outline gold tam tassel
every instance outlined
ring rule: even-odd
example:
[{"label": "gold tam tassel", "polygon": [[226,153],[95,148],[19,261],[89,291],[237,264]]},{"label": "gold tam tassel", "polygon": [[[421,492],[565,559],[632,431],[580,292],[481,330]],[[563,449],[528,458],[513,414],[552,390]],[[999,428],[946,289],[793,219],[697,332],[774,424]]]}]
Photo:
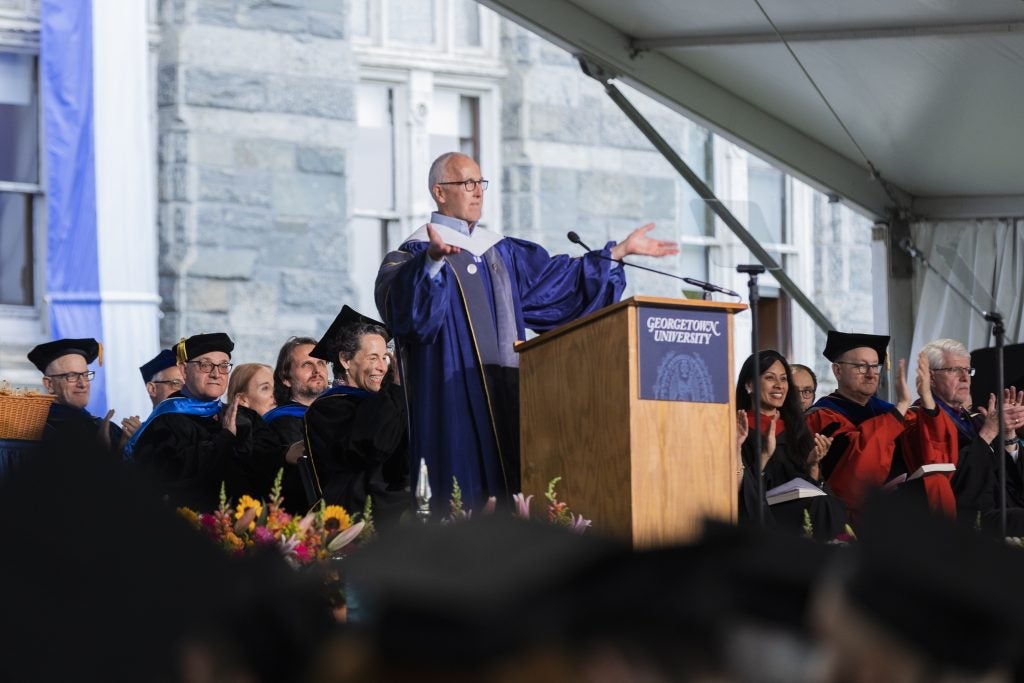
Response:
[{"label": "gold tam tassel", "polygon": [[179,342],[174,346],[177,363],[182,364],[188,361],[186,345],[186,338],[181,336]]}]

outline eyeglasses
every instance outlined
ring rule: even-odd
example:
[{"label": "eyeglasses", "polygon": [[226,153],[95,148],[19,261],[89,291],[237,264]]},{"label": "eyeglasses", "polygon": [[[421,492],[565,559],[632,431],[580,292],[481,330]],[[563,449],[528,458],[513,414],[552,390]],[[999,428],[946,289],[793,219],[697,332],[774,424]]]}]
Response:
[{"label": "eyeglasses", "polygon": [[150,383],[157,384],[166,384],[171,385],[175,389],[181,388],[184,384],[183,380],[177,379],[171,379],[169,380],[150,380]]},{"label": "eyeglasses", "polygon": [[943,367],[941,368],[933,368],[932,372],[940,372],[955,373],[965,375],[972,378],[975,375],[976,369],[972,367]]},{"label": "eyeglasses", "polygon": [[225,374],[229,373],[233,366],[233,364],[228,362],[224,362],[217,364],[205,359],[195,361],[185,361],[188,363],[197,365],[201,373],[208,374],[212,372],[213,368],[217,368],[221,373]]},{"label": "eyeglasses", "polygon": [[869,369],[875,373],[879,373],[884,366],[880,364],[857,363],[840,361],[835,361],[835,364],[852,366],[856,373],[862,375],[866,375]]},{"label": "eyeglasses", "polygon": [[803,396],[808,397],[814,396],[816,390],[812,388],[801,388],[803,389],[798,389],[798,393]]},{"label": "eyeglasses", "polygon": [[457,181],[439,182],[438,185],[463,185],[463,186],[467,192],[474,192],[478,184],[483,191],[487,190],[490,181],[483,179],[478,180],[472,179],[468,179],[463,181]]},{"label": "eyeglasses", "polygon": [[53,379],[62,379],[70,383],[75,383],[80,380],[84,380],[91,383],[95,376],[95,371],[87,371],[85,372],[71,372],[45,376]]}]

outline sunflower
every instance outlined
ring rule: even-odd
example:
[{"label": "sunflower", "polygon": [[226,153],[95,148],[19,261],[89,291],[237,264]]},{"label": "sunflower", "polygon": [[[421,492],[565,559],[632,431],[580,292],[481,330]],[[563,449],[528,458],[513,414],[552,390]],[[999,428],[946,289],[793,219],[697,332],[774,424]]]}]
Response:
[{"label": "sunflower", "polygon": [[[247,495],[240,496],[236,509],[235,516],[235,520],[239,519],[245,514],[248,509],[255,509],[255,515],[254,520],[261,516],[263,507],[261,502]],[[255,521],[249,524],[249,530],[255,529]]]},{"label": "sunflower", "polygon": [[327,505],[323,513],[324,529],[329,532],[341,531],[351,526],[351,519],[349,515],[343,507],[338,505]]}]

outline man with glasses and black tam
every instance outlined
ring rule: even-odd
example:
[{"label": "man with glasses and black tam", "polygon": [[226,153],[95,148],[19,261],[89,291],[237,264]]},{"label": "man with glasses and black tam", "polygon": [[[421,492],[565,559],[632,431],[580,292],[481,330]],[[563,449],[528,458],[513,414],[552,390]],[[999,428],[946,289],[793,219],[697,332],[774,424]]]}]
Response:
[{"label": "man with glasses and black tam", "polygon": [[[970,410],[972,378],[975,374],[969,351],[961,342],[953,339],[938,339],[925,345],[921,351],[928,359],[931,372],[931,385],[936,404],[950,417],[957,429],[957,469],[951,481],[957,504],[957,517],[960,522],[973,527],[980,521],[985,530],[995,531],[999,525],[997,462],[994,450],[999,429],[996,395],[990,394],[986,405],[978,405],[974,414]],[[1024,394],[1011,387],[1000,397],[1004,402],[1004,433],[1006,453],[1008,489],[1007,534],[1013,536],[1024,535],[1024,472],[1019,454],[1020,448],[1015,430],[1024,424]]]},{"label": "man with glasses and black tam", "polygon": [[219,401],[226,390],[232,365],[230,359],[234,344],[224,332],[196,335],[180,341],[173,349],[184,378],[184,386],[159,404],[125,447],[125,458],[154,480],[162,494],[172,505],[189,507],[200,512],[216,508],[222,481],[229,497],[236,498],[243,494],[261,497],[269,491],[276,473],[284,463],[283,449],[279,440],[254,411],[238,404],[237,398],[228,406]]},{"label": "man with glasses and black tam", "polygon": [[97,439],[103,448],[116,456],[138,425],[138,419],[122,421],[122,428],[110,422],[115,411],[111,409],[104,418],[93,416],[86,408],[91,396],[91,383],[96,373],[87,366],[98,359],[102,366],[102,347],[94,338],[62,339],[36,346],[26,357],[43,373],[42,382],[47,392],[55,396],[48,415],[44,436],[46,441],[55,440],[67,445],[88,443],[91,439]]},{"label": "man with glasses and black tam", "polygon": [[[820,464],[822,474],[853,516],[859,512],[868,493],[903,474],[912,474],[925,464],[956,463],[956,430],[950,417],[937,406],[932,395],[930,368],[925,354],[918,356],[916,386],[920,399],[919,406],[913,406],[906,375],[906,360],[899,360],[896,381],[897,402],[893,405],[875,396],[886,357],[889,336],[843,333],[829,330],[824,355],[831,363],[838,386],[837,391],[818,400],[805,415],[810,432],[834,437],[832,446]],[[956,515],[956,503],[950,484],[950,472],[934,472],[901,485],[900,493],[920,497],[933,510],[951,516]]]},{"label": "man with glasses and black tam", "polygon": [[174,353],[171,349],[163,349],[152,359],[139,368],[149,396],[154,407],[170,395],[179,391],[184,384],[183,376]]}]

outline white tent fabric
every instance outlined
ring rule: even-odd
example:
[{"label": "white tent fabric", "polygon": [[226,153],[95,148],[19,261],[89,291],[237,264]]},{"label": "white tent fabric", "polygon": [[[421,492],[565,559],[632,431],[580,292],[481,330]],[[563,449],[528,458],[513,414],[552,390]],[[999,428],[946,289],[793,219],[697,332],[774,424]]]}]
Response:
[{"label": "white tent fabric", "polygon": [[[979,307],[988,311],[992,306],[1004,315],[1007,345],[1024,340],[1024,299],[1020,296],[1024,281],[1024,219],[1001,219],[915,224],[912,228],[913,238],[918,248],[933,265],[963,291],[971,296]],[[990,325],[977,313],[936,274],[918,265],[914,278],[915,322],[912,346],[915,355],[925,343],[940,338],[951,338],[959,340],[972,350],[994,344]]]}]

